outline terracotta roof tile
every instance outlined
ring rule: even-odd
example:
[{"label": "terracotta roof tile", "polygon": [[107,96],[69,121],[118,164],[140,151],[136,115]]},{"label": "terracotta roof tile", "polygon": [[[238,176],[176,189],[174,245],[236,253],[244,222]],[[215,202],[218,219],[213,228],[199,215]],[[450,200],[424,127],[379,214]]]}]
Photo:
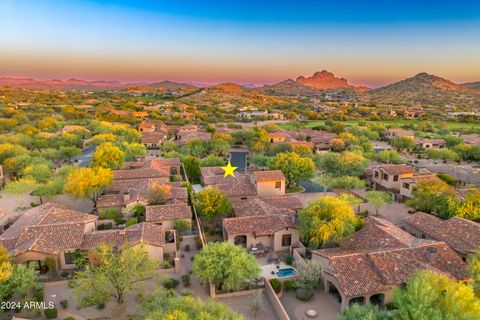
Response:
[{"label": "terracotta roof tile", "polygon": [[180,203],[182,204],[171,204],[163,205],[147,206],[146,209],[145,222],[157,222],[169,220],[186,219],[192,219],[192,212],[190,207],[186,204]]},{"label": "terracotta roof tile", "polygon": [[429,237],[437,240],[446,242],[448,244],[455,250],[466,254],[474,252],[476,249],[480,247],[480,223],[457,217],[454,217],[447,220],[442,220],[430,214],[418,212],[405,218],[404,217],[404,222],[418,230]]},{"label": "terracotta roof tile", "polygon": [[269,170],[267,171],[257,171],[253,172],[253,176],[257,182],[276,181],[281,180],[285,181],[285,177],[281,170]]},{"label": "terracotta roof tile", "polygon": [[347,297],[351,297],[380,292],[391,289],[406,282],[407,278],[419,270],[430,270],[442,273],[457,280],[466,279],[466,264],[447,244],[437,241],[418,239],[383,219],[368,217],[366,221],[364,228],[341,242],[338,248],[316,250],[312,252],[329,260],[331,265],[324,271],[337,279],[341,290]]}]

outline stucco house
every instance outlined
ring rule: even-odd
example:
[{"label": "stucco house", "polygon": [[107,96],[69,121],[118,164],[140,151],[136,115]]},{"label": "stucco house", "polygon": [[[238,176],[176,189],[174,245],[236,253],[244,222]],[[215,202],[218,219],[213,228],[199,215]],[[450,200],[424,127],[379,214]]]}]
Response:
[{"label": "stucco house", "polygon": [[289,140],[289,135],[283,132],[272,132],[268,134],[268,139],[270,143],[283,143]]},{"label": "stucco house", "polygon": [[390,140],[391,140],[398,137],[404,137],[409,138],[413,140],[415,137],[414,133],[410,131],[398,128],[390,128],[385,131],[384,134],[385,139]]},{"label": "stucco house", "polygon": [[299,244],[299,236],[297,228],[298,223],[297,218],[297,211],[303,207],[301,201],[297,198],[293,196],[280,196],[282,197],[262,198],[257,198],[252,200],[235,203],[233,207],[235,217],[223,219],[223,236],[224,240],[244,247],[248,250],[260,244],[268,250],[278,251],[287,250]]},{"label": "stucco house", "polygon": [[170,177],[180,174],[180,165],[181,167],[180,159],[176,158],[159,158],[157,159],[152,159],[140,161],[128,162],[124,163],[122,169],[113,171],[113,180],[145,179],[150,178],[163,178],[167,183],[170,179]]},{"label": "stucco house", "polygon": [[160,205],[148,206],[146,207],[145,220],[147,222],[153,223],[167,229],[173,229],[175,221],[183,221],[191,225],[192,221],[192,211],[190,206],[186,203],[179,203]]},{"label": "stucco house", "polygon": [[435,139],[419,138],[415,138],[415,145],[422,149],[422,150],[435,148],[440,149],[444,148],[446,145],[446,141],[443,139]]},{"label": "stucco house", "polygon": [[419,238],[426,239],[431,239],[445,242],[462,257],[464,262],[468,256],[476,251],[480,246],[480,223],[457,217],[453,217],[447,220],[443,220],[433,215],[421,212],[408,216],[403,219],[406,231]]},{"label": "stucco house", "polygon": [[412,192],[417,186],[419,182],[424,181],[431,181],[444,182],[439,179],[436,175],[429,172],[417,172],[412,175],[400,178],[401,182],[400,187],[400,191],[399,193],[403,201],[404,200],[409,199],[413,197]]},{"label": "stucco house", "polygon": [[379,190],[385,190],[390,191],[394,193],[399,194],[402,184],[402,180],[412,177],[416,171],[415,167],[402,164],[395,165],[393,164],[384,164],[371,168],[370,172],[367,172],[367,178],[374,189]]},{"label": "stucco house", "polygon": [[117,212],[131,212],[132,208],[139,204],[144,206],[151,202],[148,192],[154,187],[159,186],[167,186],[171,193],[165,198],[165,204],[186,203],[188,199],[188,195],[187,188],[183,187],[181,182],[165,182],[164,179],[156,178],[150,178],[148,179],[140,179],[118,180],[112,183],[97,200],[96,208],[99,210],[113,208],[117,210]]},{"label": "stucco house", "polygon": [[262,197],[266,197],[277,196],[285,195],[286,179],[281,170],[269,170],[267,171],[257,171],[253,172],[250,176],[250,182],[254,185],[257,192],[258,196]]},{"label": "stucco house", "polygon": [[373,217],[367,217],[363,228],[351,236],[341,241],[338,247],[312,251],[312,259],[320,264],[322,271],[322,279],[325,291],[331,294],[340,302],[342,311],[353,303],[370,303],[384,305],[392,302],[395,289],[404,286],[408,278],[420,270],[430,270],[442,273],[456,280],[467,280],[466,264],[459,255],[444,242],[416,238],[388,221]]},{"label": "stucco house", "polygon": [[201,182],[204,187],[210,186],[219,188],[234,201],[241,200],[250,200],[257,197],[265,197],[280,196],[285,194],[285,177],[280,170],[276,170],[256,171],[252,173],[235,173],[235,177],[230,176],[224,177],[224,170],[220,167],[206,167],[201,169]]},{"label": "stucco house", "polygon": [[0,236],[0,245],[6,248],[15,262],[31,264],[41,273],[49,272],[46,260],[50,259],[55,262],[55,270],[49,271],[58,271],[75,269],[74,258],[74,250],[89,250],[101,243],[111,244],[120,250],[125,244],[132,245],[144,244],[151,258],[162,262],[164,253],[176,253],[176,237],[175,230],[167,230],[163,227],[150,223],[140,223],[124,229],[101,231],[96,230],[97,216],[73,210],[65,206],[52,202],[48,202],[27,211]]},{"label": "stucco house", "polygon": [[142,132],[141,144],[142,144],[147,148],[157,148],[161,146],[166,139],[167,137],[167,133],[165,132],[144,132],[143,134]]}]

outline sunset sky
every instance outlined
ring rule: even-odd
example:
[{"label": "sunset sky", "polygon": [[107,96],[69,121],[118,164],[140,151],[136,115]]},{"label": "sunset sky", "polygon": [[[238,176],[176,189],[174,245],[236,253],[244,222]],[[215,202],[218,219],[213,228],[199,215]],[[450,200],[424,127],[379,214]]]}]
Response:
[{"label": "sunset sky", "polygon": [[480,1],[396,1],[307,1],[303,0],[251,1],[190,1],[186,0],[132,1],[106,1],[0,0],[0,76],[25,76],[41,79],[60,78],[97,79],[129,81],[156,81],[167,80],[212,83],[222,82],[255,83],[270,83],[303,75],[310,75],[318,70],[327,69],[355,84],[375,87],[411,76],[423,71],[441,76],[456,82],[480,81]]}]

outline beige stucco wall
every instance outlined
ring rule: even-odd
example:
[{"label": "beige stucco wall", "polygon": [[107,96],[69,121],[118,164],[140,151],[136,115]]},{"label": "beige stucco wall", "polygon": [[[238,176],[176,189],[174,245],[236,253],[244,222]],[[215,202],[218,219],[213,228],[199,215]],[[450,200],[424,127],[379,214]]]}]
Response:
[{"label": "beige stucco wall", "polygon": [[290,248],[290,246],[282,246],[282,236],[285,235],[289,234],[292,236],[291,239],[291,245],[294,245],[298,243],[299,239],[298,231],[296,229],[292,228],[287,228],[279,231],[274,234],[274,251],[277,251],[286,250]]},{"label": "beige stucco wall", "polygon": [[163,262],[163,255],[164,251],[162,247],[145,244],[144,247],[146,248],[149,258],[156,261]]},{"label": "beige stucco wall", "polygon": [[184,221],[190,224],[191,226],[192,220],[190,219],[174,219],[176,220],[171,220],[155,221],[151,221],[154,223],[158,225],[160,225],[165,229],[174,229],[174,225],[175,221],[180,220]]},{"label": "beige stucco wall", "polygon": [[[394,175],[387,174],[387,180],[384,180],[383,177],[384,171],[381,169],[377,168],[373,170],[372,177],[372,181],[377,184],[385,188],[390,189],[394,189],[400,191],[401,184],[402,182],[402,178],[412,177],[413,173],[398,175],[398,181],[394,181]],[[376,179],[375,174],[377,172],[378,172],[378,176]]]},{"label": "beige stucco wall", "polygon": [[281,188],[277,189],[275,186],[276,181],[267,181],[265,182],[256,182],[255,185],[257,190],[258,196],[263,197],[280,196],[285,195],[285,181],[280,181],[281,183]]},{"label": "beige stucco wall", "polygon": [[407,182],[409,185],[409,189],[408,189],[403,186],[404,182],[401,182],[400,187],[400,195],[401,195],[408,198],[412,198],[412,191],[416,184],[412,182]]}]

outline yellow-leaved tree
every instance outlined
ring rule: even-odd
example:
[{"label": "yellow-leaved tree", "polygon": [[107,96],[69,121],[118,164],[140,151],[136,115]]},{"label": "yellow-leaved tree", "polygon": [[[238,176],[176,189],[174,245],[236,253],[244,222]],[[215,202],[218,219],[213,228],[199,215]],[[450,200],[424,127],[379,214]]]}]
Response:
[{"label": "yellow-leaved tree", "polygon": [[79,198],[89,198],[96,205],[98,197],[105,188],[112,182],[113,176],[112,172],[109,168],[95,167],[93,168],[82,168],[70,172],[67,176],[67,181],[64,187],[65,192],[70,195]]},{"label": "yellow-leaved tree", "polygon": [[111,143],[103,143],[97,147],[94,153],[93,157],[92,166],[95,167],[100,167],[114,169],[119,169],[123,164],[125,160],[125,154],[120,148],[116,146]]},{"label": "yellow-leaved tree", "polygon": [[461,202],[450,199],[450,205],[452,209],[452,214],[457,216],[463,218],[475,221],[480,222],[480,190],[475,190],[468,193],[465,200]]},{"label": "yellow-leaved tree", "polygon": [[344,200],[331,196],[325,196],[312,202],[304,209],[299,213],[299,220],[300,234],[308,246],[317,248],[329,242],[337,242],[349,235],[354,233],[360,222],[354,213],[353,209],[349,203]]}]

